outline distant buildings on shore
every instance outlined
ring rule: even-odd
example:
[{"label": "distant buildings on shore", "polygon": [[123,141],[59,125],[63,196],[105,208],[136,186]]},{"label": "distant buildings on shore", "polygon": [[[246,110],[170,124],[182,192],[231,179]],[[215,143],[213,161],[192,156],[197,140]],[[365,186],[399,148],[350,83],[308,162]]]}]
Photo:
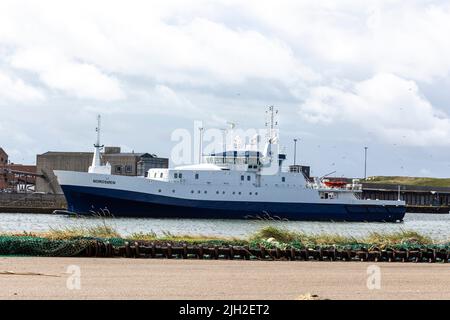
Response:
[{"label": "distant buildings on shore", "polygon": [[36,175],[36,165],[29,165],[10,163],[8,155],[4,149],[0,147],[0,192],[32,192],[34,191]]},{"label": "distant buildings on shore", "polygon": [[[61,170],[87,172],[89,167],[92,164],[93,152],[55,152],[51,151],[37,156],[36,164],[38,176],[36,182],[36,191],[46,193],[63,193],[52,170]],[[150,153],[122,153],[120,147],[105,147],[102,157],[103,164],[109,163],[111,166],[111,173],[114,175],[137,176],[145,176],[147,172],[150,168],[168,168],[169,160],[166,158],[162,158]]]},{"label": "distant buildings on shore", "polygon": [[[9,161],[9,157],[5,150],[0,147],[0,192],[28,192],[51,193],[63,193],[52,170],[62,170],[87,172],[89,167],[92,164],[93,152],[56,152],[50,151],[36,156],[36,165],[13,164]],[[122,153],[120,147],[105,147],[102,157],[104,163],[108,162],[111,166],[112,175],[141,176],[145,176],[150,168],[168,168],[169,160],[166,158],[162,158],[150,153]]]}]

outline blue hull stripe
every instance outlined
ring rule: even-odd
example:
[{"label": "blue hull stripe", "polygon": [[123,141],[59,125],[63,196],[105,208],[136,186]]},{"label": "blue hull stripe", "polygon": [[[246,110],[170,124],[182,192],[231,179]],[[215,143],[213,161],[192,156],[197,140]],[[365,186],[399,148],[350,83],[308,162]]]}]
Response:
[{"label": "blue hull stripe", "polygon": [[296,203],[250,202],[215,201],[203,200],[193,200],[176,198],[143,193],[101,188],[70,186],[66,185],[62,188],[68,203],[68,210],[80,214],[89,214],[93,211],[98,212],[106,207],[113,216],[173,218],[241,219],[250,218],[272,217],[277,219],[321,221],[382,221],[391,222],[403,220],[406,210],[405,206],[360,205],[330,204]]}]

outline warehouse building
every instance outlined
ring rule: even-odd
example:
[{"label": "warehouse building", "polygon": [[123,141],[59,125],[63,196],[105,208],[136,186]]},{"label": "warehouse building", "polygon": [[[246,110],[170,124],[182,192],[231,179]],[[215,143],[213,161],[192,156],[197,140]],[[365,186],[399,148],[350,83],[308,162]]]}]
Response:
[{"label": "warehouse building", "polygon": [[[37,163],[37,172],[43,176],[38,177],[36,183],[36,191],[46,193],[63,193],[52,170],[61,170],[87,172],[89,167],[92,163],[93,153],[89,152],[47,152],[37,156],[36,165]],[[122,153],[120,147],[105,147],[102,157],[102,164],[110,163],[111,167],[111,173],[114,175],[137,176],[144,176],[150,168],[168,168],[168,158],[160,158],[153,154],[147,153]]]}]

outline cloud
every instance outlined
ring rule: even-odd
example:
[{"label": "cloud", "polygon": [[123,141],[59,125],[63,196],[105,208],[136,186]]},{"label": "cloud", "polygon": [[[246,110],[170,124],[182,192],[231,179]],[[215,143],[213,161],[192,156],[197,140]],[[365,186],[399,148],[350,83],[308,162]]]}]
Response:
[{"label": "cloud", "polygon": [[21,79],[16,77],[12,77],[0,71],[0,105],[9,102],[15,102],[22,103],[27,102],[38,103],[45,100],[45,95],[38,89],[26,83]]},{"label": "cloud", "polygon": [[[57,47],[58,53],[67,60],[62,65],[66,70],[64,78],[57,70],[63,69],[56,64],[41,77],[48,84],[55,86],[56,80],[62,78],[68,83],[64,86],[78,92],[80,87],[77,73],[70,80],[75,68],[96,68],[109,74],[145,77],[164,84],[182,84],[200,87],[232,84],[239,85],[250,79],[271,79],[286,84],[315,80],[319,76],[312,69],[307,67],[288,45],[279,38],[264,34],[260,30],[230,26],[213,12],[225,5],[218,3],[214,11],[203,9],[212,6],[205,1],[193,2],[187,11],[181,13],[179,6],[186,3],[178,1],[170,1],[166,4],[144,1],[135,1],[124,7],[122,2],[108,1],[79,1],[67,4],[50,1],[27,3],[27,10],[23,10],[23,3],[19,1],[9,1],[2,15],[0,11],[0,41],[20,50],[26,50],[27,60],[39,61],[48,54],[48,50],[41,54],[41,49]],[[79,71],[83,75],[92,75],[92,70]],[[13,55],[13,61],[20,59]],[[53,10],[45,10],[50,5]],[[104,77],[97,81],[105,81]]]},{"label": "cloud", "polygon": [[450,43],[447,38],[450,31],[450,4],[445,1],[422,1],[382,0],[370,1],[348,0],[344,1],[283,1],[281,5],[273,6],[270,1],[260,1],[256,7],[253,2],[245,2],[243,11],[245,11],[273,34],[289,44],[295,52],[301,52],[308,62],[321,66],[322,72],[334,75],[337,74],[351,76],[364,74],[389,73],[399,74],[407,78],[422,81],[428,81],[448,75],[450,71]]},{"label": "cloud", "polygon": [[165,85],[156,85],[153,87],[144,89],[134,90],[129,92],[129,99],[125,103],[130,107],[125,109],[121,103],[103,105],[88,105],[83,108],[91,112],[106,114],[128,114],[147,115],[154,114],[189,117],[195,117],[202,113],[202,110],[200,109],[181,93]]},{"label": "cloud", "polygon": [[125,97],[118,80],[113,77],[105,75],[96,67],[87,63],[72,61],[56,50],[48,48],[34,48],[16,52],[10,59],[12,67],[37,73],[41,81],[50,88],[62,91],[67,94],[80,98],[110,101],[121,99]]},{"label": "cloud", "polygon": [[300,115],[306,120],[313,123],[329,124],[335,122],[341,122],[345,123],[341,128],[357,126],[364,130],[371,130],[386,141],[417,146],[450,145],[450,120],[444,112],[432,106],[430,102],[421,94],[416,83],[410,80],[406,80],[393,74],[378,74],[368,80],[347,84],[342,87],[336,87],[324,86],[311,89],[310,94],[300,108]]}]

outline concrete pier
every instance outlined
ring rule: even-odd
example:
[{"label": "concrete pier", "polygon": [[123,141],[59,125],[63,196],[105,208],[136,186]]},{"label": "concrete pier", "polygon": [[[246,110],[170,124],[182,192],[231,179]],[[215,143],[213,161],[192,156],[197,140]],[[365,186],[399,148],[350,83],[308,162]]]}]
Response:
[{"label": "concrete pier", "polygon": [[67,208],[66,201],[64,195],[58,194],[18,193],[0,193],[0,212],[9,213],[51,213],[55,210],[63,210]]}]

